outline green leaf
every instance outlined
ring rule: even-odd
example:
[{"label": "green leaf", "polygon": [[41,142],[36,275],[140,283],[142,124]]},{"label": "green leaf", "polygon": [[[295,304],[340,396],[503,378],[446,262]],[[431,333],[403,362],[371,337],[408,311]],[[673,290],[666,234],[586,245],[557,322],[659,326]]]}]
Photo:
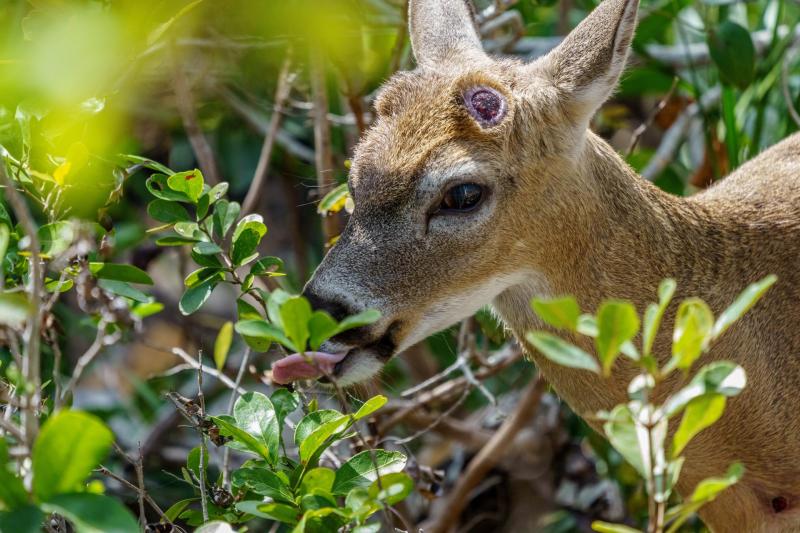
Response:
[{"label": "green leaf", "polygon": [[347,317],[340,322],[336,330],[336,334],[338,334],[351,329],[371,324],[380,319],[381,313],[374,309],[368,309],[355,315]]},{"label": "green leaf", "polygon": [[63,221],[59,221],[41,226],[37,231],[37,235],[41,249],[41,253],[49,257],[54,257],[66,251],[71,245],[75,238],[74,226],[71,222]]},{"label": "green leaf", "polygon": [[261,442],[269,454],[263,457],[273,465],[278,457],[280,430],[274,407],[268,397],[258,392],[248,392],[238,398],[234,406],[234,416],[237,422],[237,426],[250,434]]},{"label": "green leaf", "polygon": [[281,320],[285,334],[291,341],[296,352],[301,352],[305,351],[309,335],[308,323],[312,314],[312,310],[308,300],[301,296],[296,296],[290,298],[283,303],[280,308]]},{"label": "green leaf", "polygon": [[219,238],[223,239],[236,221],[240,213],[240,205],[235,202],[230,202],[226,200],[221,200],[214,205],[214,210],[212,216],[212,221],[214,232]]},{"label": "green leaf", "polygon": [[261,219],[260,215],[248,215],[238,223],[232,237],[232,245],[231,258],[234,264],[238,266],[249,262],[257,257],[257,248],[263,236],[267,233],[267,229]]},{"label": "green leaf", "polygon": [[702,502],[706,503],[712,501],[724,490],[733,485],[740,480],[744,473],[744,468],[741,463],[733,463],[723,477],[714,477],[705,479],[698,484],[690,498],[691,502]]},{"label": "green leaf", "polygon": [[146,187],[150,193],[158,199],[169,201],[187,202],[191,201],[186,193],[174,191],[168,186],[166,174],[152,174],[146,181]]},{"label": "green leaf", "polygon": [[257,276],[261,275],[270,274],[283,270],[284,266],[284,261],[277,257],[268,256],[259,259],[251,266],[250,273]]},{"label": "green leaf", "polygon": [[179,310],[184,315],[189,315],[195,312],[207,301],[219,281],[215,279],[210,279],[188,289],[181,298],[179,304]]},{"label": "green leaf", "polygon": [[771,275],[748,286],[736,299],[719,317],[714,325],[711,337],[716,338],[726,331],[732,324],[743,316],[747,311],[753,307],[764,294],[777,280],[777,276]]},{"label": "green leaf", "polygon": [[200,241],[204,239],[204,236],[200,230],[199,226],[196,222],[186,221],[176,222],[174,226],[174,231],[182,237],[196,241]]},{"label": "green leaf", "polygon": [[260,501],[244,501],[236,504],[236,509],[242,512],[292,525],[296,524],[301,514],[299,509],[293,506],[280,503],[264,503]]},{"label": "green leaf", "polygon": [[202,172],[197,169],[190,171],[180,172],[172,175],[167,178],[167,186],[173,191],[185,194],[192,203],[196,203],[203,191],[204,180]]},{"label": "green leaf", "polygon": [[104,290],[116,295],[125,297],[140,303],[149,303],[153,300],[149,295],[135,288],[128,283],[120,281],[108,280],[98,280],[98,285]]},{"label": "green leaf", "polygon": [[116,500],[104,495],[89,493],[74,493],[55,496],[41,504],[41,508],[47,512],[60,514],[68,519],[76,527],[76,533],[139,533],[139,527],[136,521],[126,507]]},{"label": "green leaf", "polygon": [[589,354],[583,350],[557,337],[544,332],[529,332],[526,336],[527,341],[547,358],[560,365],[572,368],[583,369],[596,373],[600,373],[600,368],[595,359]]},{"label": "green leaf", "polygon": [[160,199],[156,199],[148,204],[147,211],[151,218],[164,223],[172,223],[189,220],[190,218],[188,211],[183,206],[176,202]]},{"label": "green leaf", "polygon": [[9,512],[0,512],[0,532],[17,533],[41,533],[45,515],[37,506],[31,504],[27,504],[16,508]]},{"label": "green leaf", "polygon": [[279,388],[274,391],[270,397],[270,399],[274,407],[281,432],[283,430],[285,419],[300,406],[300,398],[297,392],[290,391],[284,388]]},{"label": "green leaf", "polygon": [[692,400],[705,394],[714,393],[729,397],[737,396],[746,385],[746,374],[742,367],[733,363],[725,361],[718,361],[702,367],[688,385],[678,391],[667,400],[663,408],[666,415],[671,417],[678,413]]},{"label": "green leaf", "polygon": [[[269,458],[270,454],[269,450],[262,441],[251,435],[246,431],[239,428],[235,422],[232,422],[223,416],[215,416],[210,418],[219,429],[221,435],[231,437],[238,443],[244,446],[245,449],[265,459]],[[240,449],[240,447],[232,446],[236,449]],[[226,444],[230,446],[230,442]]]},{"label": "green leaf", "polygon": [[288,348],[292,349],[293,345],[291,341],[286,336],[282,330],[262,319],[255,320],[245,320],[237,322],[234,329],[245,338],[249,345],[258,351],[265,351],[272,342],[277,342]]},{"label": "green leaf", "polygon": [[592,529],[600,533],[641,533],[641,531],[625,525],[621,524],[617,524],[609,523],[601,521],[593,521],[591,525]]},{"label": "green leaf", "polygon": [[237,315],[240,320],[262,320],[261,314],[257,308],[242,298],[238,298],[237,301]]},{"label": "green leaf", "polygon": [[309,336],[309,345],[312,350],[318,350],[322,343],[337,333],[338,324],[326,311],[318,310],[313,312],[308,322]]},{"label": "green leaf", "polygon": [[164,513],[168,520],[172,521],[176,521],[180,514],[192,503],[199,500],[199,498],[188,498],[177,502],[168,508]]},{"label": "green leaf", "polygon": [[51,293],[57,292],[62,293],[69,291],[74,285],[73,280],[69,279],[54,279],[46,278],[44,286],[47,291]]},{"label": "green leaf", "polygon": [[96,262],[90,262],[89,265],[90,272],[97,278],[133,283],[153,285],[153,281],[147,273],[137,267],[127,264],[119,264]]},{"label": "green leaf", "polygon": [[202,255],[213,255],[221,253],[223,251],[217,244],[210,242],[199,242],[193,246],[192,250],[195,254]]},{"label": "green leaf", "polygon": [[232,472],[232,481],[235,486],[239,486],[246,487],[250,490],[260,495],[265,496],[277,501],[294,504],[294,496],[289,486],[278,476],[264,467],[260,468],[241,468]]},{"label": "green leaf", "polygon": [[7,326],[13,329],[19,329],[23,327],[28,316],[29,304],[28,300],[24,293],[18,292],[13,293],[3,292],[0,295],[0,324]]},{"label": "green leaf", "polygon": [[[16,476],[13,472],[9,470],[7,464],[9,459],[8,454],[7,442],[4,438],[0,437],[0,505],[6,509],[13,509],[26,504],[28,500],[28,496],[21,479]],[[0,531],[4,531],[1,527]]]},{"label": "green leaf", "polygon": [[335,479],[335,473],[332,469],[323,467],[317,467],[308,471],[303,478],[301,484],[301,492],[308,493],[315,489],[330,493]]},{"label": "green leaf", "polygon": [[720,394],[712,393],[703,395],[693,399],[687,404],[679,427],[673,438],[673,442],[672,457],[678,457],[690,440],[701,431],[716,422],[722,416],[726,403],[726,397]]},{"label": "green leaf", "polygon": [[197,243],[197,239],[184,237],[176,234],[167,235],[156,240],[156,245],[161,246],[177,246],[192,245]]},{"label": "green leaf", "polygon": [[343,416],[340,412],[328,409],[319,410],[313,411],[303,417],[296,427],[294,437],[295,444],[299,447],[314,431],[324,424],[340,417]]},{"label": "green leaf", "polygon": [[143,319],[149,316],[151,316],[160,312],[164,309],[164,304],[157,302],[150,303],[141,303],[137,305],[131,310],[133,314]]},{"label": "green leaf", "polygon": [[333,441],[333,437],[345,431],[351,424],[352,420],[349,415],[341,415],[324,423],[312,431],[301,443],[299,449],[300,462],[304,465],[315,464],[321,454]]},{"label": "green leaf", "polygon": [[233,334],[233,323],[229,321],[224,323],[220,329],[215,342],[214,349],[214,359],[217,369],[220,370],[224,368],[232,342]]},{"label": "green leaf", "polygon": [[224,270],[220,268],[210,267],[203,267],[194,271],[187,276],[184,281],[184,285],[189,288],[195,287],[201,283],[214,279],[220,281],[224,280],[225,278]]},{"label": "green leaf", "polygon": [[286,301],[292,297],[291,294],[281,289],[276,289],[270,293],[267,303],[267,311],[269,320],[275,325],[283,330],[283,324],[281,319],[280,308]]},{"label": "green leaf", "polygon": [[598,335],[595,340],[595,344],[600,362],[601,360],[604,375],[610,375],[610,370],[624,343],[628,342],[635,336],[639,329],[640,323],[635,307],[629,302],[612,300],[602,303],[597,315]]},{"label": "green leaf", "polygon": [[381,395],[377,395],[364,402],[353,416],[354,420],[359,420],[373,413],[382,407],[388,402],[388,397]]},{"label": "green leaf", "polygon": [[645,478],[647,475],[644,466],[642,455],[639,446],[639,442],[636,429],[636,423],[628,406],[624,404],[616,406],[611,412],[608,419],[604,424],[603,428],[605,433],[613,447]]},{"label": "green leaf", "polygon": [[[186,466],[188,470],[192,472],[198,480],[201,479],[200,474],[200,447],[198,446],[189,451],[187,457]],[[203,459],[203,472],[207,471],[209,460],[209,454],[205,452]]]},{"label": "green leaf", "polygon": [[86,479],[108,453],[114,438],[111,432],[97,417],[82,412],[65,410],[57,413],[46,421],[33,447],[33,492],[42,500],[47,500],[57,494],[79,490]]},{"label": "green leaf", "polygon": [[708,33],[708,44],[711,57],[718,68],[722,79],[726,83],[735,86],[743,90],[747,88],[755,77],[756,54],[754,45],[749,30],[730,20],[726,20],[715,27],[710,27]]},{"label": "green leaf", "polygon": [[327,215],[331,212],[338,212],[345,204],[346,199],[349,197],[349,192],[347,184],[345,183],[338,186],[325,195],[319,203],[317,209],[318,214],[323,215]]},{"label": "green leaf", "polygon": [[713,325],[713,315],[707,304],[698,298],[691,298],[682,302],[677,311],[673,336],[672,359],[668,366],[668,371],[676,367],[687,371],[707,347]]},{"label": "green leaf", "polygon": [[333,494],[345,494],[356,487],[368,487],[379,475],[383,477],[389,474],[402,471],[406,463],[406,456],[399,452],[390,452],[378,449],[379,450],[366,450],[357,454],[344,463],[337,471],[332,490]]},{"label": "green leaf", "polygon": [[659,300],[659,304],[650,304],[645,311],[643,328],[642,349],[642,355],[646,357],[651,355],[653,345],[665,311],[671,301],[676,289],[676,282],[671,279],[665,279],[660,284],[658,290]]},{"label": "green leaf", "polygon": [[557,328],[561,328],[573,331],[577,331],[578,321],[581,313],[580,308],[575,298],[569,296],[550,300],[538,299],[534,299],[531,303],[532,308],[537,315],[547,324]]},{"label": "green leaf", "polygon": [[407,473],[400,472],[390,474],[381,476],[379,480],[374,481],[370,486],[368,490],[370,497],[384,502],[387,505],[391,506],[396,504],[408,497],[414,489],[414,481]]}]

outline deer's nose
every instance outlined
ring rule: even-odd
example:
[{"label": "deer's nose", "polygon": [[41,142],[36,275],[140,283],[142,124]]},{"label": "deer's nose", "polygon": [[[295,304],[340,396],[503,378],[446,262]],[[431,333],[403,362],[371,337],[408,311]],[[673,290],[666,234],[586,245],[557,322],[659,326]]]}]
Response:
[{"label": "deer's nose", "polygon": [[303,292],[303,296],[307,298],[312,307],[316,310],[323,310],[329,313],[335,320],[340,321],[347,317],[358,313],[359,311],[351,303],[337,297],[328,295],[323,295],[312,286],[307,286]]}]

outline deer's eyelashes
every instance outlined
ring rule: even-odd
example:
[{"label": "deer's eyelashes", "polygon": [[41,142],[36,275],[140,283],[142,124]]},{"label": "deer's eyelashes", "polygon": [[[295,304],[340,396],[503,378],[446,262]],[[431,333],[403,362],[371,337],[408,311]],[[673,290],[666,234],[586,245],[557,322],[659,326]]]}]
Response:
[{"label": "deer's eyelashes", "polygon": [[467,89],[463,94],[463,99],[465,107],[469,113],[482,127],[487,128],[495,126],[501,122],[507,113],[507,103],[505,98],[499,91],[487,86],[478,86]]}]

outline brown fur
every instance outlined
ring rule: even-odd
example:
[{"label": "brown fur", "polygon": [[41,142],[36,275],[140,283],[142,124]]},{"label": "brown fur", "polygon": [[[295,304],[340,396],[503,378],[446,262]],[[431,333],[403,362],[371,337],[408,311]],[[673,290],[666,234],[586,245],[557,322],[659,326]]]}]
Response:
[{"label": "brown fur", "polygon": [[[800,136],[793,136],[748,163],[710,190],[685,200],[666,194],[636,175],[608,145],[586,129],[592,115],[612,91],[624,65],[635,24],[637,0],[605,0],[551,55],[530,64],[489,59],[479,48],[467,5],[461,0],[411,0],[410,13],[412,41],[420,68],[397,75],[385,85],[377,101],[378,119],[356,150],[350,184],[356,208],[340,241],[327,256],[306,289],[313,302],[344,313],[374,306],[382,312],[383,320],[327,347],[352,349],[338,371],[344,385],[370,376],[394,352],[471,314],[476,307],[490,302],[520,340],[527,331],[544,328],[528,306],[531,297],[576,294],[584,310],[594,310],[605,297],[629,298],[642,313],[662,278],[677,279],[679,297],[700,296],[718,313],[749,283],[773,272],[780,278],[764,300],[722,337],[700,364],[719,359],[734,360],[746,369],[749,383],[742,395],[730,401],[724,417],[689,445],[678,491],[686,496],[702,478],[722,474],[731,462],[741,460],[747,469],[744,480],[700,513],[713,531],[800,531],[800,411],[795,393],[800,377],[800,283],[796,253],[800,248]],[[635,370],[620,361],[611,379],[557,366],[530,350],[541,371],[576,412],[585,416],[626,400],[625,389]],[[509,114],[495,127],[483,128],[469,115],[461,99],[464,89],[488,85],[505,96]],[[433,214],[446,188],[464,180],[485,185],[489,195],[473,214],[443,216]],[[769,502],[778,495],[788,499],[789,510],[775,515]],[[657,339],[657,352],[666,358],[670,352],[668,332]],[[681,385],[677,376],[659,392],[665,394]]]}]

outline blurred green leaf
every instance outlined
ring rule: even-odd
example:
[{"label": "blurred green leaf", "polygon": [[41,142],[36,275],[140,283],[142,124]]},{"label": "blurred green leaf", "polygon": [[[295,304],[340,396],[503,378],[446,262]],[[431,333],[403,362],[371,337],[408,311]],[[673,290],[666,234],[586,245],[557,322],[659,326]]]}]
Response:
[{"label": "blurred green leaf", "polygon": [[147,210],[150,217],[158,221],[166,223],[173,223],[182,221],[186,221],[190,219],[188,211],[183,206],[176,202],[160,199],[156,199],[148,204]]},{"label": "blurred green leaf", "polygon": [[[192,449],[187,455],[186,466],[189,471],[193,473],[198,480],[202,479],[200,475],[200,447],[198,446]],[[203,459],[203,472],[207,471],[209,460],[209,454],[205,452]]]},{"label": "blurred green leaf", "polygon": [[399,452],[391,452],[384,450],[379,449],[375,450],[367,450],[360,452],[348,460],[336,471],[336,475],[332,490],[333,494],[345,494],[355,487],[368,487],[379,475],[383,477],[389,474],[402,471],[406,463],[406,456]]},{"label": "blurred green leaf", "polygon": [[[0,437],[0,503],[6,509],[13,509],[26,504],[28,500],[28,496],[21,479],[8,469],[8,461],[9,459],[7,443],[5,439]],[[16,518],[21,520],[27,516],[23,513]],[[9,520],[14,519],[12,516]],[[0,531],[4,531],[1,527]]]},{"label": "blurred green leaf", "polygon": [[297,523],[301,513],[296,507],[282,503],[264,503],[261,501],[246,501],[235,504],[238,511],[292,525]]},{"label": "blurred green leaf", "polygon": [[65,221],[59,221],[43,225],[38,229],[37,234],[41,249],[41,253],[49,257],[54,257],[66,251],[71,245],[75,238],[75,231],[72,223]]},{"label": "blurred green leaf", "polygon": [[130,283],[119,281],[102,279],[97,282],[99,287],[106,291],[116,295],[125,297],[140,303],[149,303],[152,301],[152,297],[128,284]]},{"label": "blurred green leaf", "polygon": [[715,423],[722,416],[726,403],[726,397],[720,394],[712,393],[702,395],[692,400],[687,404],[679,427],[673,438],[673,443],[672,456],[677,457],[694,436],[704,429]]},{"label": "blurred green leaf", "polygon": [[3,291],[0,295],[0,324],[14,329],[18,329],[22,328],[26,321],[28,315],[29,303],[27,298],[24,293],[17,292],[11,293]]},{"label": "blurred green leaf", "polygon": [[96,417],[79,411],[63,410],[54,415],[45,422],[34,444],[32,465],[33,473],[33,492],[42,500],[47,500],[58,494],[79,490],[86,479],[107,455],[113,441],[113,433]]},{"label": "blurred green leaf", "polygon": [[743,316],[747,311],[753,307],[764,294],[777,280],[777,276],[771,275],[748,286],[725,311],[722,312],[713,327],[712,337],[716,338],[727,330],[732,324]]},{"label": "blurred green leaf", "polygon": [[137,267],[127,264],[120,264],[96,262],[90,262],[89,265],[90,272],[96,277],[100,279],[105,279],[133,283],[153,285],[153,279],[145,272]]},{"label": "blurred green leaf", "polygon": [[225,279],[224,269],[209,267],[203,267],[192,272],[185,278],[184,285],[188,288],[193,288],[204,282],[209,282],[210,280],[221,281]]},{"label": "blurred green leaf", "polygon": [[652,347],[659,329],[663,315],[666,309],[671,301],[676,289],[676,282],[671,279],[665,279],[660,284],[658,290],[659,301],[658,304],[650,304],[647,308],[644,317],[644,322],[642,330],[642,355],[646,357],[651,355]]},{"label": "blurred green leaf", "polygon": [[0,531],[12,533],[41,533],[45,515],[37,506],[30,504],[21,506],[17,507],[10,511],[0,512]]},{"label": "blurred green leaf", "polygon": [[381,476],[379,480],[377,479],[370,485],[368,491],[371,498],[379,500],[390,506],[395,505],[409,496],[414,489],[414,480],[404,472],[397,472],[390,474]]},{"label": "blurred green leaf", "polygon": [[637,529],[621,524],[614,524],[601,521],[593,521],[591,525],[592,529],[600,533],[641,533],[641,531]]},{"label": "blurred green leaf", "polygon": [[280,258],[268,256],[270,257],[263,257],[259,259],[251,266],[250,273],[257,276],[277,272],[283,270],[284,266],[284,262]]},{"label": "blurred green leaf", "polygon": [[641,476],[647,477],[647,473],[644,465],[641,451],[639,447],[639,440],[637,434],[635,421],[629,407],[625,403],[617,406],[610,412],[608,420],[603,425],[605,433],[613,447],[637,470]]},{"label": "blurred green leaf", "polygon": [[57,513],[68,519],[75,527],[77,533],[139,533],[139,527],[136,521],[126,507],[116,500],[104,495],[89,493],[59,494],[41,504],[41,508],[47,512]]},{"label": "blurred green leaf", "polygon": [[578,321],[581,313],[580,308],[575,298],[570,296],[550,300],[534,299],[531,304],[532,308],[539,317],[546,323],[554,327],[566,329],[572,331],[577,331]]},{"label": "blurred green leaf", "polygon": [[217,244],[210,242],[199,242],[193,246],[192,250],[197,254],[202,255],[214,255],[222,252],[223,251]]},{"label": "blurred green leaf", "polygon": [[337,328],[336,335],[345,331],[373,323],[380,319],[381,313],[374,309],[367,309],[367,310],[360,312],[355,315],[349,316],[340,322]]},{"label": "blurred green leaf", "polygon": [[598,335],[595,340],[596,349],[603,368],[603,374],[608,376],[612,366],[623,344],[631,340],[639,330],[640,322],[634,306],[628,302],[612,300],[605,302],[601,305],[597,315]]},{"label": "blurred green leaf", "polygon": [[557,337],[544,332],[529,332],[526,336],[527,341],[547,358],[560,365],[572,368],[587,370],[596,373],[600,373],[600,368],[595,359],[589,354],[578,347],[567,342]]},{"label": "blurred green leaf", "polygon": [[318,350],[321,344],[325,341],[337,333],[338,323],[325,311],[318,310],[313,312],[308,322],[309,334],[309,345],[312,350]]},{"label": "blurred green leaf", "polygon": [[714,321],[712,312],[705,302],[697,298],[691,298],[681,302],[677,312],[673,336],[672,357],[667,369],[678,368],[684,370],[688,370],[707,347]]},{"label": "blurred green leaf", "polygon": [[708,478],[700,482],[695,489],[690,497],[690,501],[695,502],[708,502],[712,501],[724,490],[733,485],[740,480],[744,473],[744,466],[740,463],[733,463],[723,477],[716,477]]},{"label": "blurred green leaf", "polygon": [[665,403],[663,408],[666,416],[671,417],[678,413],[692,400],[706,394],[715,393],[730,397],[736,396],[744,389],[747,380],[745,372],[742,367],[731,362],[719,361],[703,366],[692,379],[689,384],[672,395]]},{"label": "blurred green leaf", "polygon": [[317,213],[324,216],[331,213],[335,213],[341,210],[344,206],[349,194],[348,185],[345,183],[338,186],[325,195],[319,203],[317,207]]},{"label": "blurred green leaf", "polygon": [[232,342],[233,334],[233,322],[228,321],[223,324],[218,333],[214,346],[214,358],[215,364],[218,370],[222,370],[224,368]]},{"label": "blurred green leaf", "polygon": [[281,329],[261,319],[245,320],[237,322],[235,326],[235,330],[242,335],[251,347],[258,351],[265,351],[272,342],[277,342],[290,349],[294,345]]},{"label": "blurred green leaf", "polygon": [[752,81],[755,75],[755,49],[752,39],[748,30],[735,22],[727,20],[717,26],[709,28],[708,35],[708,44],[711,57],[719,69],[722,80],[741,89],[745,89]]}]

